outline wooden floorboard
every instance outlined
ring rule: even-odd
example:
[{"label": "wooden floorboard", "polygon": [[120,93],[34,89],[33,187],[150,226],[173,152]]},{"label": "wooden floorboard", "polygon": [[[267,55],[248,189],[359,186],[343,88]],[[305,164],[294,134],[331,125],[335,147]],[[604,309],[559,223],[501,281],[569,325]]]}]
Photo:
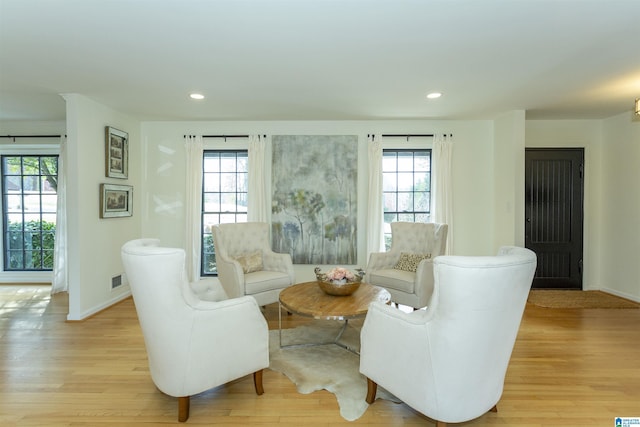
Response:
[{"label": "wooden floorboard", "polygon": [[[191,398],[191,418],[184,424],[177,423],[177,400],[159,393],[149,377],[143,340],[132,300],[128,299],[82,322],[66,322],[67,294],[49,297],[47,286],[0,286],[0,426],[135,426],[141,425],[286,426],[434,426],[434,422],[404,405],[378,400],[356,421],[348,422],[341,418],[334,395],[324,391],[302,395],[284,375],[266,369],[264,376],[265,395],[256,396],[251,375]],[[507,375],[504,393],[496,412],[458,426],[500,426],[523,427],[554,426],[613,426],[615,416],[640,417],[640,310],[610,309],[547,309],[528,304]],[[271,328],[277,328],[277,305],[264,309]],[[291,327],[310,321],[298,316],[284,316],[285,327]]]}]

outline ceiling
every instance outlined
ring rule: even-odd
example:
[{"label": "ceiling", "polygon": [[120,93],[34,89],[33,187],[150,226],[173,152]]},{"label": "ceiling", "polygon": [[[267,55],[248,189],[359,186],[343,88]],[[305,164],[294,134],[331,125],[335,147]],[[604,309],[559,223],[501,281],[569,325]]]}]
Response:
[{"label": "ceiling", "polygon": [[[371,120],[394,119],[488,119],[510,110],[525,110],[527,119],[601,119],[632,110],[635,97],[640,97],[640,0],[166,0],[0,0],[0,120],[64,120],[66,107],[60,94],[77,93],[142,120]],[[195,90],[207,96],[203,101],[191,101],[187,95]],[[427,100],[425,94],[436,90],[444,94],[439,100]]]}]

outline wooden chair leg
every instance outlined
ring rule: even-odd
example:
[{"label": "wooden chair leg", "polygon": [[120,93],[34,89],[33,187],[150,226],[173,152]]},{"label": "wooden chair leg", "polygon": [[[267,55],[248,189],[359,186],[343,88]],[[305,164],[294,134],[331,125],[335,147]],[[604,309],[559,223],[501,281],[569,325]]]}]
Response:
[{"label": "wooden chair leg", "polygon": [[263,371],[261,368],[261,370],[254,372],[253,376],[255,389],[257,394],[257,395],[261,395],[264,393],[263,384]]},{"label": "wooden chair leg", "polygon": [[492,412],[497,413],[498,411],[497,404],[493,406],[490,410],[490,412]]},{"label": "wooden chair leg", "polygon": [[189,417],[190,401],[190,397],[188,396],[184,396],[186,397],[178,397],[178,411],[179,409],[178,417],[178,421],[181,422],[186,422]]},{"label": "wooden chair leg", "polygon": [[366,399],[365,399],[368,404],[372,404],[375,400],[376,395],[377,391],[377,383],[368,378],[367,379],[367,392]]}]

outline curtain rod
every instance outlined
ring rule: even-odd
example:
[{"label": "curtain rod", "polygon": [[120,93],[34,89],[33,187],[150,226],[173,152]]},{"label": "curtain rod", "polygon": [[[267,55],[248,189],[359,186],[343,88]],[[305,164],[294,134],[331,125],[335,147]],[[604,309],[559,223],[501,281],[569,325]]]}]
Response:
[{"label": "curtain rod", "polygon": [[8,138],[12,139],[21,138],[58,138],[62,135],[59,134],[55,135],[0,135],[0,138]]},{"label": "curtain rod", "polygon": [[[434,137],[437,135],[435,134],[383,134],[380,136],[385,137],[402,137],[406,138],[415,137]],[[373,136],[373,134],[369,134],[366,136]],[[447,137],[447,134],[443,134],[443,136]],[[454,135],[450,134],[448,135],[451,137]]]},{"label": "curtain rod", "polygon": [[[225,138],[223,139],[230,138],[247,138],[250,136],[248,135],[227,135],[221,134],[223,135],[202,135],[203,138]],[[196,136],[194,135],[184,135],[184,137],[191,136]],[[261,135],[266,138],[267,135]]]}]

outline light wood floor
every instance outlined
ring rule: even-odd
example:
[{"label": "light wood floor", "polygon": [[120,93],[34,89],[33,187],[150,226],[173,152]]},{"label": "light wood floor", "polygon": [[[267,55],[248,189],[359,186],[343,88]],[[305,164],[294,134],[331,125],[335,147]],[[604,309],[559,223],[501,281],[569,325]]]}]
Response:
[{"label": "light wood floor", "polygon": [[[149,377],[143,341],[132,300],[128,299],[83,322],[66,322],[67,294],[49,297],[49,289],[36,286],[18,287],[5,285],[0,288],[0,426],[92,426],[177,425],[177,402],[156,390]],[[527,306],[507,376],[504,394],[498,405],[499,411],[460,425],[529,427],[544,426],[613,426],[615,416],[640,417],[640,310],[624,309],[558,310]],[[325,390],[302,396],[285,376],[266,369],[264,376],[265,395],[257,396],[249,376],[192,398],[191,416],[186,425],[247,426],[324,426],[357,425],[380,426],[434,426],[433,422],[404,405],[377,400],[358,421],[348,422],[341,418],[333,395]],[[272,328],[278,327],[276,305],[266,307],[265,314]],[[308,321],[297,316],[285,317],[287,328]]]}]

